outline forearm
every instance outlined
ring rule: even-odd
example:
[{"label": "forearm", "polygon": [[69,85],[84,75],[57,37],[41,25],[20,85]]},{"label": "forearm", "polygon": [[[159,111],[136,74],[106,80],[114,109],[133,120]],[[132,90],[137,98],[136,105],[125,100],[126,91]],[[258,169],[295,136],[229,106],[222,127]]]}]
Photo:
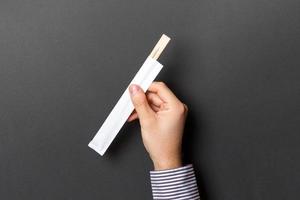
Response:
[{"label": "forearm", "polygon": [[195,176],[194,170],[192,164],[182,167],[173,169],[157,171],[150,171],[151,184],[152,188],[153,199],[171,199],[182,200],[186,199],[191,200],[195,199],[200,199],[199,193]]}]

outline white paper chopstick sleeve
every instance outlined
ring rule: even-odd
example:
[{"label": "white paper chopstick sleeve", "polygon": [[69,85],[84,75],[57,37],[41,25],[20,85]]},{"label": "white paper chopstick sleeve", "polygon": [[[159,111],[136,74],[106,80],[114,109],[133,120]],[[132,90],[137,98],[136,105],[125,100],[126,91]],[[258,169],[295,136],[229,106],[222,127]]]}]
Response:
[{"label": "white paper chopstick sleeve", "polygon": [[158,74],[163,67],[158,61],[148,57],[143,64],[118,101],[106,119],[101,127],[92,140],[88,145],[89,147],[93,149],[101,155],[103,155],[126,121],[134,109],[134,107],[131,101],[129,92],[128,87],[132,84],[137,84],[145,91],[147,90]]}]

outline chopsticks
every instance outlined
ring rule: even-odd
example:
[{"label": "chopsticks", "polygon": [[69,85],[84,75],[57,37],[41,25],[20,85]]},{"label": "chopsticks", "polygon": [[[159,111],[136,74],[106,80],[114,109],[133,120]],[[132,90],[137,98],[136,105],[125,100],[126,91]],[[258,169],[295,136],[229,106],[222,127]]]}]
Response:
[{"label": "chopsticks", "polygon": [[170,40],[170,39],[167,35],[163,34],[153,49],[149,56],[150,57],[153,59],[157,60],[161,54],[162,52],[165,48]]}]

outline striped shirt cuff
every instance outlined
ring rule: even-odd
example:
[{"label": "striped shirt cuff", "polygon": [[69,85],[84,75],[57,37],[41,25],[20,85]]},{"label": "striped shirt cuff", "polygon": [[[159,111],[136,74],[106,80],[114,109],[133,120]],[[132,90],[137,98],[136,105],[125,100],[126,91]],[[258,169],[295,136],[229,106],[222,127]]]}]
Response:
[{"label": "striped shirt cuff", "polygon": [[199,193],[195,176],[194,170],[192,164],[181,167],[173,169],[157,171],[150,171],[151,184],[152,188],[153,199],[186,200],[196,200],[200,199]]}]

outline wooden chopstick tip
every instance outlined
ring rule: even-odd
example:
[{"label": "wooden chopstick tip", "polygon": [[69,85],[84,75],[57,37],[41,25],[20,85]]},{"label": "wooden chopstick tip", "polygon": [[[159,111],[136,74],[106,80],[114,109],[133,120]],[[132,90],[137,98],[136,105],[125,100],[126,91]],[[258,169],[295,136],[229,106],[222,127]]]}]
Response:
[{"label": "wooden chopstick tip", "polygon": [[161,39],[162,39],[168,42],[170,41],[170,36],[169,38],[166,34],[162,34]]},{"label": "wooden chopstick tip", "polygon": [[161,37],[153,49],[149,56],[150,57],[156,60],[158,59],[160,55],[167,45],[170,40],[170,39],[167,35],[163,34],[162,35]]}]

